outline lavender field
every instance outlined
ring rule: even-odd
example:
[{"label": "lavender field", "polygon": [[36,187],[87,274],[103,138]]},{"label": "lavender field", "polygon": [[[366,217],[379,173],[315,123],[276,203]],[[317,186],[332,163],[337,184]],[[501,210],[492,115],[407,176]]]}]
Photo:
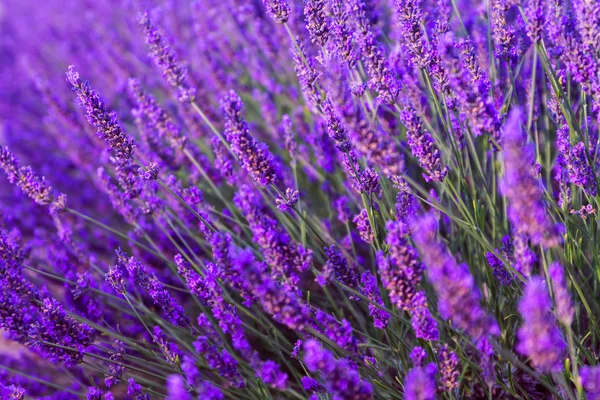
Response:
[{"label": "lavender field", "polygon": [[600,1],[584,0],[2,0],[0,8],[0,399],[263,400],[600,399],[600,194]]}]

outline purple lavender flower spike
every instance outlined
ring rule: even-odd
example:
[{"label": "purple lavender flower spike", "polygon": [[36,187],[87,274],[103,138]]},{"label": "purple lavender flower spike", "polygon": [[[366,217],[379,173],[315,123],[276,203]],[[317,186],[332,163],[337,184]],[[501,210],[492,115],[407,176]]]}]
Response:
[{"label": "purple lavender flower spike", "polygon": [[600,400],[600,366],[595,366],[591,367],[589,366],[585,366],[580,369],[579,373],[581,381],[581,384],[585,392],[586,399],[591,400]]},{"label": "purple lavender flower spike", "polygon": [[451,392],[459,386],[458,378],[460,374],[459,367],[459,359],[455,352],[451,351],[446,343],[438,349],[438,357],[440,368],[440,390]]},{"label": "purple lavender flower spike", "polygon": [[437,223],[435,217],[431,212],[418,218],[415,222],[420,228],[412,233],[423,261],[428,267],[428,277],[437,293],[439,310],[442,318],[451,319],[453,324],[467,333],[475,340],[499,333],[499,328],[496,322],[484,309],[481,305],[481,295],[466,264],[457,264],[443,243],[436,238]]},{"label": "purple lavender flower spike", "polygon": [[328,0],[332,15],[332,26],[331,33],[337,54],[341,59],[345,61],[350,68],[353,67],[357,60],[357,53],[353,43],[353,33],[349,26],[349,15],[346,8],[345,2],[342,0]]},{"label": "purple lavender flower spike", "polygon": [[439,149],[437,149],[433,137],[428,132],[423,130],[421,121],[412,107],[407,104],[401,114],[401,118],[407,130],[408,143],[412,153],[419,162],[421,166],[425,171],[423,176],[427,182],[431,181],[442,182],[448,171],[448,166],[443,166]]},{"label": "purple lavender flower spike", "polygon": [[299,194],[298,190],[290,189],[292,188],[287,188],[284,194],[279,196],[276,200],[277,207],[280,211],[284,212],[288,212],[290,210],[294,208],[297,203],[299,198]]},{"label": "purple lavender flower spike", "polygon": [[377,283],[377,279],[373,274],[366,270],[361,277],[361,291],[363,295],[367,296],[372,303],[369,303],[369,313],[374,319],[374,326],[379,329],[385,329],[389,323],[390,315],[388,312],[377,306],[375,304],[383,307],[383,304]]},{"label": "purple lavender flower spike", "polygon": [[435,341],[439,340],[439,331],[437,327],[437,321],[433,318],[429,309],[427,300],[424,292],[420,291],[415,294],[413,298],[413,302],[410,308],[411,314],[411,325],[417,338],[419,338],[430,341]]},{"label": "purple lavender flower spike", "polygon": [[180,375],[170,375],[167,379],[167,400],[192,400],[193,398],[186,387],[184,378]]},{"label": "purple lavender flower spike", "polygon": [[544,5],[542,0],[529,0],[525,13],[527,18],[527,34],[530,39],[534,42],[540,41],[543,32],[543,28],[545,21],[544,9]]},{"label": "purple lavender flower spike", "polygon": [[186,76],[187,72],[180,64],[173,50],[154,25],[150,19],[146,11],[139,17],[139,22],[150,50],[149,54],[155,63],[160,69],[164,77],[168,83],[175,87],[179,87],[182,83]]},{"label": "purple lavender flower spike", "polygon": [[307,55],[301,39],[297,36],[296,41],[297,45],[292,45],[292,52],[295,71],[299,81],[301,89],[305,96],[305,97],[312,109],[316,109],[316,107],[322,103],[322,98],[319,89],[319,80],[322,74],[313,65],[313,60]]},{"label": "purple lavender flower spike", "polygon": [[393,71],[387,62],[383,47],[378,43],[369,21],[365,2],[361,0],[353,0],[351,3],[352,12],[357,28],[356,34],[361,54],[371,78],[369,83],[378,93],[378,99],[384,103],[389,104],[394,104],[399,91],[398,82],[394,76]]},{"label": "purple lavender flower spike", "polygon": [[290,6],[286,0],[263,0],[263,4],[264,4],[270,16],[278,23],[283,24],[287,22],[290,16],[291,12]]},{"label": "purple lavender flower spike", "polygon": [[571,295],[568,290],[563,268],[561,264],[557,262],[553,262],[548,268],[548,272],[556,307],[555,312],[558,320],[566,326],[570,326],[572,324],[574,316],[574,310]]},{"label": "purple lavender flower spike", "polygon": [[303,358],[308,370],[312,372],[320,373],[323,379],[326,390],[337,399],[358,400],[369,400],[373,398],[373,388],[371,384],[361,379],[357,370],[350,365],[348,361],[344,360],[337,360],[331,352],[323,348],[321,344],[312,338],[304,344],[304,349],[305,353]]},{"label": "purple lavender flower spike", "polygon": [[7,147],[0,147],[0,166],[5,172],[10,183],[15,184],[21,189],[23,193],[35,201],[38,205],[46,205],[51,203],[53,199],[52,189],[48,184],[44,177],[40,177],[35,174],[30,166],[19,167],[16,159]]},{"label": "purple lavender flower spike", "polygon": [[230,145],[233,152],[238,158],[241,164],[244,169],[256,183],[265,186],[275,183],[276,179],[276,171],[273,162],[273,157],[265,144],[257,142],[255,138],[250,134],[248,125],[242,116],[243,106],[242,101],[235,91],[231,91],[226,96],[221,99],[221,108],[225,117],[225,136]]},{"label": "purple lavender flower spike", "polygon": [[532,170],[533,155],[531,146],[526,144],[526,137],[521,128],[521,113],[520,109],[514,109],[509,116],[504,129],[503,148],[502,153],[505,171],[503,188],[503,192],[509,200],[509,219],[519,232],[527,234],[534,244],[541,244],[547,248],[558,246],[561,241],[560,228],[551,222],[547,214],[543,199],[542,189]]},{"label": "purple lavender flower spike", "polygon": [[312,42],[319,46],[324,46],[329,38],[329,27],[327,21],[325,6],[325,0],[306,0],[304,6],[304,13],[306,21],[306,26]]},{"label": "purple lavender flower spike", "polygon": [[551,311],[552,305],[545,282],[540,277],[532,277],[525,287],[522,299],[519,304],[519,310],[523,319],[523,323],[519,329],[517,335],[518,340],[517,351],[528,358],[533,366],[542,372],[549,372],[561,370],[566,346],[564,341],[556,324],[556,320]]},{"label": "purple lavender flower spike", "polygon": [[334,274],[337,280],[347,286],[355,290],[358,290],[358,273],[355,266],[349,263],[343,255],[336,249],[335,244],[325,248],[325,252],[327,256],[327,262],[323,269],[323,273],[326,275]]},{"label": "purple lavender flower spike", "polygon": [[436,387],[435,376],[437,369],[434,363],[430,363],[424,367],[417,367],[410,370],[407,374],[404,381],[404,398],[407,400],[436,400]]},{"label": "purple lavender flower spike", "polygon": [[165,111],[159,107],[152,95],[148,93],[136,79],[130,79],[129,84],[132,94],[137,104],[137,108],[134,113],[147,118],[151,121],[153,127],[157,130],[159,135],[167,138],[173,148],[178,149],[185,147],[187,141],[187,137],[181,133],[181,129]]},{"label": "purple lavender flower spike", "polygon": [[85,110],[86,116],[88,121],[97,131],[97,136],[108,144],[109,149],[113,152],[117,158],[126,159],[132,159],[135,146],[134,140],[129,139],[118,122],[115,113],[109,111],[101,97],[93,90],[88,82],[82,82],[74,66],[69,66],[67,77],[82,106]]}]

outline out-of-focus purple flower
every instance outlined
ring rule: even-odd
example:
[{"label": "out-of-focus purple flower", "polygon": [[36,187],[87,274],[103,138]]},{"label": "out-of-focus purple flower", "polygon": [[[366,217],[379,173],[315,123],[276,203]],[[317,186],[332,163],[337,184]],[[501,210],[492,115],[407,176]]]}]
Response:
[{"label": "out-of-focus purple flower", "polygon": [[589,53],[597,53],[600,49],[600,44],[597,42],[600,37],[600,6],[596,0],[577,0],[572,3],[574,8],[577,19],[577,24],[578,32],[581,37],[582,44],[593,50]]},{"label": "out-of-focus purple flower", "polygon": [[176,374],[168,376],[166,384],[167,390],[167,400],[192,400],[192,396],[187,390],[184,378],[180,375],[174,375]]},{"label": "out-of-focus purple flower", "polygon": [[532,277],[525,287],[522,299],[519,304],[519,311],[523,319],[523,323],[519,329],[517,335],[518,340],[517,351],[528,358],[534,367],[544,373],[561,370],[562,366],[562,360],[565,353],[565,343],[556,324],[556,320],[551,311],[552,305],[546,285],[541,277]]},{"label": "out-of-focus purple flower", "polygon": [[108,144],[109,149],[114,153],[117,158],[130,159],[133,157],[135,146],[134,140],[129,139],[118,122],[115,113],[108,111],[102,98],[93,90],[88,82],[82,82],[77,71],[75,71],[75,67],[70,65],[67,74],[67,78],[71,85],[85,111],[88,122],[97,130],[97,136]]},{"label": "out-of-focus purple flower", "polygon": [[168,43],[158,31],[156,27],[150,19],[146,11],[140,17],[139,22],[150,50],[150,55],[154,62],[160,69],[164,77],[168,83],[175,87],[179,87],[186,76],[187,72],[180,64],[175,53]]},{"label": "out-of-focus purple flower", "polygon": [[[489,264],[492,269],[494,274],[502,285],[510,285],[513,280],[513,276],[507,269],[503,262],[493,253],[487,252],[485,256]],[[503,245],[502,245],[501,249],[496,249],[496,252],[502,255],[505,259],[510,261],[514,260],[513,253],[513,245],[510,240],[510,236],[506,235],[502,240]]]},{"label": "out-of-focus purple flower", "polygon": [[548,268],[549,279],[554,297],[554,302],[556,306],[555,314],[560,322],[567,326],[572,324],[574,316],[574,310],[571,295],[569,292],[565,279],[563,267],[559,262],[553,262]]},{"label": "out-of-focus purple flower", "polygon": [[410,370],[407,374],[404,381],[404,400],[435,400],[437,388],[436,385],[435,376],[437,369],[434,363],[431,363],[424,367],[416,367]]},{"label": "out-of-focus purple flower", "polygon": [[373,387],[369,382],[362,380],[358,372],[348,361],[336,359],[332,353],[315,340],[311,339],[304,344],[304,355],[303,359],[309,371],[321,374],[326,389],[335,399],[358,400],[370,400],[373,396]]},{"label": "out-of-focus purple flower", "polygon": [[600,400],[600,366],[583,366],[579,371],[582,386],[585,391],[586,399],[591,400]]},{"label": "out-of-focus purple flower", "polygon": [[181,129],[169,115],[159,106],[153,96],[147,92],[137,79],[130,79],[129,84],[131,92],[138,107],[133,112],[138,116],[142,116],[149,119],[153,127],[159,135],[167,138],[174,149],[179,149],[184,147],[187,141],[187,137],[181,132]]},{"label": "out-of-focus purple flower", "polygon": [[419,291],[413,296],[412,303],[410,306],[411,318],[411,325],[417,338],[419,338],[430,341],[435,341],[439,340],[439,331],[437,327],[437,321],[433,318],[429,309],[427,299],[425,294],[423,291]]},{"label": "out-of-focus purple flower", "polygon": [[288,374],[281,371],[280,366],[272,360],[268,360],[260,364],[260,368],[257,372],[257,376],[263,380],[263,381],[271,386],[280,390],[286,390],[288,386]]},{"label": "out-of-focus purple flower", "polygon": [[370,271],[365,271],[361,277],[361,291],[372,303],[368,304],[369,313],[374,319],[374,326],[379,329],[385,329],[389,322],[390,314],[386,311],[376,305],[384,306],[377,283],[377,279]]},{"label": "out-of-focus purple flower", "polygon": [[329,27],[327,21],[325,6],[326,0],[306,0],[304,6],[304,13],[306,21],[306,26],[311,38],[312,42],[319,46],[324,46],[329,38]]},{"label": "out-of-focus purple flower", "polygon": [[25,390],[23,387],[19,386],[13,384],[7,385],[0,383],[0,394],[4,399],[17,400],[23,400],[25,397]]},{"label": "out-of-focus purple flower", "polygon": [[420,228],[412,233],[422,259],[428,267],[428,276],[438,296],[438,306],[441,317],[451,319],[453,324],[467,333],[474,339],[478,339],[499,334],[499,328],[496,322],[481,305],[481,294],[466,264],[457,264],[443,243],[436,238],[437,225],[435,216],[431,213],[427,213],[414,221]]},{"label": "out-of-focus purple flower", "polygon": [[508,214],[511,222],[519,232],[527,234],[534,244],[541,244],[547,248],[557,246],[561,241],[561,237],[559,227],[552,223],[546,212],[541,187],[532,170],[533,157],[532,148],[526,142],[526,137],[521,128],[521,113],[520,109],[514,109],[509,115],[504,131],[502,155],[505,171],[503,187],[503,192],[509,200],[509,209]]},{"label": "out-of-focus purple flower", "polygon": [[88,387],[87,398],[87,400],[102,400],[103,394],[102,390],[99,388],[95,386],[90,386],[92,387]]},{"label": "out-of-focus purple flower", "polygon": [[350,218],[350,210],[348,206],[348,198],[345,196],[341,196],[334,201],[334,207],[336,211],[338,221],[344,224],[348,223]]},{"label": "out-of-focus purple flower", "polygon": [[423,130],[421,122],[414,109],[406,104],[404,109],[401,113],[401,119],[407,130],[408,143],[412,153],[419,163],[425,172],[423,176],[427,182],[431,181],[442,182],[448,171],[448,167],[443,165],[439,149],[436,147],[435,142],[431,134]]},{"label": "out-of-focus purple flower", "polygon": [[256,183],[264,186],[269,185],[274,183],[276,179],[276,171],[273,162],[273,157],[264,143],[260,143],[250,134],[248,125],[242,115],[243,107],[242,101],[235,91],[231,91],[221,99],[221,109],[225,117],[225,136],[230,145],[233,152],[238,158],[241,164],[244,169]]},{"label": "out-of-focus purple flower", "polygon": [[528,244],[528,240],[526,235],[522,234],[515,234],[512,239],[512,246],[514,249],[513,255],[515,264],[514,265],[516,270],[524,276],[528,278],[531,274],[534,266],[537,261],[537,257],[534,251],[531,250]]}]

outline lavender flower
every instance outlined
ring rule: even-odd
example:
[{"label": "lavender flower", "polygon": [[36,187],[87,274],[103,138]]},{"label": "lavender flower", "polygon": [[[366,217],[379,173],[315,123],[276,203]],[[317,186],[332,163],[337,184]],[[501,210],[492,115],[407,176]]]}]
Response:
[{"label": "lavender flower", "polygon": [[307,54],[300,38],[296,37],[296,44],[292,48],[292,52],[294,64],[294,68],[299,81],[301,89],[310,105],[314,109],[322,103],[322,99],[319,87],[319,79],[322,74],[314,68],[312,60]]},{"label": "lavender flower", "polygon": [[532,277],[525,287],[522,299],[519,304],[519,310],[523,319],[523,323],[517,334],[518,340],[517,351],[521,354],[528,357],[535,368],[543,372],[559,371],[562,367],[562,361],[565,351],[565,343],[556,324],[556,320],[551,311],[551,302],[546,285],[540,277]]},{"label": "lavender flower", "polygon": [[424,39],[422,30],[423,22],[423,18],[418,0],[396,0],[396,7],[400,20],[401,26],[401,30],[406,46],[411,57],[412,63],[421,68],[427,68],[431,62],[431,56],[430,49]]},{"label": "lavender flower", "polygon": [[600,400],[600,367],[596,366],[593,367],[587,366],[582,367],[579,372],[581,384],[585,391],[586,399],[593,400]]},{"label": "lavender flower", "polygon": [[554,300],[556,307],[555,313],[559,321],[568,327],[572,324],[574,316],[574,310],[571,297],[565,279],[563,268],[561,264],[557,262],[553,262],[548,268],[549,280],[551,284]]},{"label": "lavender flower", "polygon": [[336,398],[351,400],[367,400],[372,399],[373,393],[373,388],[371,384],[361,379],[359,373],[345,360],[337,360],[331,352],[325,349],[315,340],[310,339],[304,345],[304,349],[305,353],[303,358],[308,370],[322,375],[325,387],[328,392]]},{"label": "lavender flower", "polygon": [[401,118],[407,130],[408,143],[412,153],[417,159],[419,163],[426,173],[423,176],[427,182],[431,181],[442,182],[447,174],[448,166],[443,166],[439,150],[436,147],[433,137],[428,132],[423,131],[421,122],[413,108],[407,105],[401,113]]},{"label": "lavender flower", "polygon": [[112,346],[113,350],[109,351],[109,359],[115,363],[109,363],[108,368],[109,374],[105,374],[104,382],[107,388],[110,388],[118,384],[122,378],[123,372],[125,368],[121,364],[123,361],[125,353],[125,348],[124,343],[116,339]]},{"label": "lavender flower", "polygon": [[368,243],[374,243],[375,237],[369,221],[367,209],[363,209],[362,211],[353,218],[353,221],[356,225],[356,227],[360,235],[361,239]]},{"label": "lavender flower", "polygon": [[520,110],[516,109],[510,113],[505,128],[503,150],[503,158],[505,170],[503,192],[509,200],[509,218],[518,231],[527,234],[534,244],[541,244],[548,248],[556,246],[560,243],[561,239],[559,232],[559,227],[553,224],[546,213],[542,197],[542,191],[539,183],[536,179],[532,169],[533,156],[531,147],[526,144],[526,137],[520,128],[521,114]]},{"label": "lavender flower", "polygon": [[451,351],[447,345],[442,345],[438,351],[438,357],[440,368],[440,390],[449,392],[455,389],[459,386],[458,378],[460,374],[459,368],[459,359],[455,352]]},{"label": "lavender flower", "polygon": [[437,321],[433,318],[429,309],[427,300],[424,292],[420,291],[415,294],[412,300],[412,304],[410,305],[411,317],[411,325],[417,338],[419,338],[430,341],[435,341],[439,340],[439,332],[437,326]]},{"label": "lavender flower", "polygon": [[253,235],[254,239],[262,249],[268,265],[273,269],[273,275],[276,277],[284,277],[294,284],[297,279],[293,271],[302,272],[306,270],[310,267],[312,260],[312,252],[301,245],[296,244],[290,237],[268,213],[255,191],[246,185],[242,185],[234,198],[235,203],[249,222]]},{"label": "lavender flower", "polygon": [[277,23],[284,24],[288,21],[291,13],[291,9],[287,1],[288,0],[263,0],[263,4],[266,6],[267,11],[270,15]]},{"label": "lavender flower", "polygon": [[229,94],[221,99],[221,109],[225,117],[225,136],[230,145],[233,152],[238,158],[243,168],[255,182],[261,185],[266,186],[274,183],[276,179],[276,175],[275,168],[273,164],[273,157],[265,144],[257,142],[250,134],[248,125],[242,116],[243,104],[236,92],[230,90]]},{"label": "lavender flower", "polygon": [[[117,253],[120,265],[124,266],[125,268],[138,285],[145,289],[153,300],[154,304],[161,308],[166,317],[173,323],[185,327],[190,327],[190,319],[185,314],[183,307],[179,303],[165,288],[155,275],[150,275],[144,265],[135,257],[127,257],[126,254],[119,250]],[[111,274],[111,280],[115,280],[115,274]]]},{"label": "lavender flower", "polygon": [[327,262],[323,269],[323,273],[328,276],[333,273],[338,281],[347,286],[355,290],[358,290],[358,273],[355,266],[349,263],[343,255],[336,249],[335,244],[325,248],[325,252],[327,257]]},{"label": "lavender flower", "polygon": [[378,305],[382,307],[384,306],[380,295],[376,277],[368,271],[365,271],[361,277],[361,292],[373,303],[369,303],[369,313],[374,319],[374,326],[379,329],[385,329],[389,323],[390,315],[387,311],[377,306]]},{"label": "lavender flower", "polygon": [[304,6],[304,13],[306,21],[306,26],[312,42],[319,46],[324,46],[329,38],[329,28],[325,11],[325,0],[306,0]]},{"label": "lavender flower", "polygon": [[446,248],[436,237],[436,220],[433,214],[429,213],[420,217],[417,223],[420,228],[412,233],[423,260],[428,267],[428,277],[435,289],[438,296],[438,308],[443,318],[451,319],[453,324],[467,333],[473,338],[477,339],[492,335],[496,335],[500,332],[497,323],[480,305],[481,295],[466,264],[457,264]]},{"label": "lavender flower", "polygon": [[349,67],[353,67],[357,60],[357,52],[354,47],[353,40],[353,35],[348,23],[349,18],[344,1],[342,0],[329,0],[332,16],[332,24],[331,35],[334,41],[336,51],[339,57],[346,62]]},{"label": "lavender flower", "polygon": [[134,79],[129,80],[130,89],[137,104],[137,108],[135,114],[148,118],[159,135],[168,138],[173,148],[178,149],[183,148],[187,141],[187,137],[181,133],[181,129],[165,111],[158,106],[153,96],[146,92],[140,83]]},{"label": "lavender flower", "polygon": [[495,0],[492,4],[491,21],[492,31],[495,47],[495,56],[512,64],[516,62],[519,52],[517,45],[517,37],[515,28],[508,24],[506,20],[506,14],[511,4],[506,0]]},{"label": "lavender flower", "polygon": [[75,67],[70,65],[66,76],[85,111],[89,124],[96,128],[98,137],[106,142],[109,148],[115,155],[118,159],[129,159],[133,157],[135,146],[135,142],[127,137],[117,120],[115,113],[109,111],[101,97],[93,90],[88,82],[81,82],[78,71],[75,71]]},{"label": "lavender flower", "polygon": [[164,77],[168,83],[175,87],[179,87],[182,83],[186,76],[187,72],[180,64],[173,50],[166,41],[153,24],[146,11],[140,16],[139,23],[145,37],[146,42],[149,46],[150,52],[149,54],[155,63],[160,69]]},{"label": "lavender flower", "polygon": [[192,396],[188,391],[186,387],[184,379],[181,375],[170,375],[167,379],[167,400],[192,400]]},{"label": "lavender flower", "polygon": [[353,0],[351,4],[353,17],[356,21],[358,42],[361,54],[371,78],[369,83],[378,93],[378,99],[387,104],[394,104],[399,91],[398,82],[395,78],[391,69],[386,59],[383,48],[377,41],[375,35],[372,30],[366,12],[366,4],[361,0]]},{"label": "lavender flower", "polygon": [[404,381],[404,398],[407,400],[436,400],[436,385],[435,380],[436,368],[435,364],[431,363],[424,367],[419,367],[411,369],[407,374]]},{"label": "lavender flower", "polygon": [[534,42],[539,42],[542,36],[543,28],[545,22],[543,2],[540,0],[529,0],[525,13],[527,18],[527,34],[530,39]]},{"label": "lavender flower", "polygon": [[21,189],[23,193],[40,205],[46,205],[51,203],[53,199],[52,189],[48,184],[44,177],[40,177],[35,174],[30,166],[19,167],[16,159],[7,147],[0,147],[0,166],[5,172],[10,183],[15,184]]},{"label": "lavender flower", "polygon": [[299,195],[298,190],[294,190],[290,188],[286,188],[285,194],[278,196],[276,200],[277,207],[281,212],[286,212],[294,208],[298,201]]}]

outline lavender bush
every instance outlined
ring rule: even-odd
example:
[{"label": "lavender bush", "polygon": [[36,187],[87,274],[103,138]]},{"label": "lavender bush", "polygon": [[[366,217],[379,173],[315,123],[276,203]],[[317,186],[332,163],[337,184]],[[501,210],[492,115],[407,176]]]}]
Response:
[{"label": "lavender bush", "polygon": [[598,178],[600,167],[600,4],[595,0],[118,0],[5,0],[0,6],[0,347],[0,390],[2,399],[346,400],[511,399],[600,399],[600,240]]}]

